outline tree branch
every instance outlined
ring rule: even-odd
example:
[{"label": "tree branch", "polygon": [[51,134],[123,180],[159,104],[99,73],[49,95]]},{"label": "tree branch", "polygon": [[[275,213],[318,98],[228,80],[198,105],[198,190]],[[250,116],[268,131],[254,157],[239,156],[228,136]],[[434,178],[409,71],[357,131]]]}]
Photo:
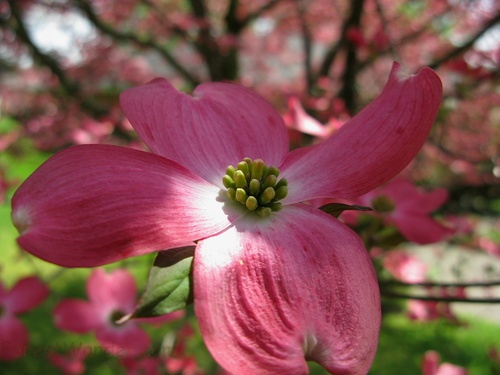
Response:
[{"label": "tree branch", "polygon": [[383,297],[392,298],[405,299],[409,299],[425,301],[444,302],[448,303],[450,302],[473,303],[500,303],[500,298],[472,298],[450,297],[445,297],[423,296],[406,294],[402,293],[382,291],[381,293]]},{"label": "tree branch", "polygon": [[351,13],[345,25],[347,29],[343,30],[344,34],[346,50],[346,58],[343,77],[343,86],[338,94],[344,101],[345,107],[353,115],[356,111],[356,105],[357,103],[356,98],[357,94],[356,85],[356,78],[359,68],[357,53],[357,46],[353,43],[347,40],[346,33],[350,27],[360,27],[360,22],[365,0],[353,0],[351,4]]},{"label": "tree branch", "polygon": [[169,51],[169,50],[156,42],[151,36],[143,37],[131,32],[122,32],[115,29],[100,19],[86,0],[74,0],[79,8],[86,16],[91,23],[104,34],[109,36],[118,41],[131,42],[142,47],[147,47],[159,53],[176,71],[192,85],[195,86],[200,83],[200,80],[195,77],[181,65]]},{"label": "tree branch", "polygon": [[78,97],[83,108],[95,116],[99,116],[105,114],[107,111],[88,99],[81,97],[81,90],[78,84],[67,76],[66,73],[57,60],[48,54],[41,51],[31,38],[28,33],[23,21],[22,12],[15,0],[8,0],[11,11],[12,18],[15,22],[12,28],[19,40],[27,46],[31,53],[35,61],[49,68],[52,73],[57,77],[61,87],[68,96],[73,97]]},{"label": "tree branch", "polygon": [[317,73],[314,77],[315,83],[320,77],[328,75],[337,55],[343,47],[347,49],[347,54],[343,79],[343,87],[341,90],[341,96],[346,102],[346,107],[354,113],[355,80],[355,76],[359,68],[354,44],[348,42],[347,35],[348,29],[353,26],[359,27],[362,12],[364,4],[364,0],[353,0],[351,3],[350,15],[345,19],[341,29],[341,33],[337,42],[332,45],[325,55],[322,63]]},{"label": "tree branch", "polygon": [[258,18],[264,13],[270,10],[276,6],[280,1],[281,0],[270,0],[260,8],[253,12],[249,14],[243,19],[239,22],[240,26],[238,26],[242,29],[248,25],[251,22]]},{"label": "tree branch", "polygon": [[390,281],[386,281],[380,282],[381,287],[387,286],[406,287],[444,287],[448,288],[469,287],[487,287],[500,286],[500,280],[493,281],[479,282],[465,282],[461,283],[449,282],[434,282],[408,283],[398,281],[392,280]]},{"label": "tree branch", "polygon": [[295,0],[297,14],[301,24],[303,45],[304,57],[304,74],[306,79],[307,91],[310,94],[312,94],[314,82],[313,78],[312,67],[312,38],[311,33],[306,20],[305,15],[307,11],[303,0]]},{"label": "tree branch", "polygon": [[439,67],[442,64],[460,55],[472,47],[477,40],[498,23],[500,22],[500,13],[495,16],[495,17],[491,19],[485,24],[481,30],[480,30],[474,35],[468,39],[465,43],[458,47],[450,51],[445,55],[435,61],[429,65],[430,68],[435,69]]}]

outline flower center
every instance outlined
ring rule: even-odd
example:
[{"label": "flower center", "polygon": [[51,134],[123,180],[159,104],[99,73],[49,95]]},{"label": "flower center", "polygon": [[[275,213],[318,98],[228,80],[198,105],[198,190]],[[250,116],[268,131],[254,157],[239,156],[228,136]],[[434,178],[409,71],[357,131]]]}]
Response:
[{"label": "flower center", "polygon": [[118,326],[121,324],[117,323],[117,322],[126,315],[126,313],[122,311],[118,310],[113,310],[109,317],[109,322],[114,326]]},{"label": "flower center", "polygon": [[381,213],[386,213],[391,212],[393,211],[395,207],[395,203],[388,197],[384,195],[381,195],[372,200],[372,206],[375,211]]},{"label": "flower center", "polygon": [[280,200],[286,197],[288,193],[287,180],[283,178],[278,181],[279,169],[273,166],[269,167],[260,159],[253,160],[247,157],[237,164],[236,168],[231,165],[226,169],[226,173],[222,180],[224,185],[227,189],[227,194],[230,199],[244,205],[249,211],[254,211],[262,217],[267,217],[273,212],[279,211],[282,207]]}]

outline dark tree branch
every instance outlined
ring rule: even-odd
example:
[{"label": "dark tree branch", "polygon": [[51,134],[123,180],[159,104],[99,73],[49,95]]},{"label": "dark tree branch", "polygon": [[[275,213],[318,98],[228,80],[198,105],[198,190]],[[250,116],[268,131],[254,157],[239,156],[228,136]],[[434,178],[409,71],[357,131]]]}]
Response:
[{"label": "dark tree branch", "polygon": [[389,23],[385,14],[385,11],[382,4],[381,4],[380,0],[375,0],[375,1],[377,12],[380,18],[381,24],[382,29],[384,33],[388,38],[388,50],[392,56],[393,60],[397,61],[400,60],[396,49],[390,37],[390,33],[388,29],[388,27]]},{"label": "dark tree branch", "polygon": [[356,53],[356,46],[349,42],[347,36],[347,32],[350,27],[359,27],[364,4],[364,0],[353,0],[351,3],[350,15],[345,19],[341,29],[340,37],[337,42],[332,45],[325,55],[318,71],[314,78],[315,83],[320,77],[328,75],[339,52],[344,48],[346,49],[346,59],[343,80],[343,86],[340,92],[340,96],[345,100],[346,108],[353,112],[355,111],[355,81],[356,75],[359,69],[359,65]]},{"label": "dark tree branch", "polygon": [[43,52],[32,40],[24,24],[22,12],[18,3],[14,0],[8,0],[13,21],[12,29],[21,42],[25,44],[31,53],[35,61],[49,68],[52,73],[56,76],[62,89],[69,97],[78,97],[84,110],[95,116],[99,116],[105,114],[107,111],[88,99],[81,96],[81,90],[78,84],[67,76],[64,70],[56,59],[48,54]]},{"label": "dark tree branch", "polygon": [[404,287],[443,287],[448,288],[471,287],[487,287],[500,286],[500,279],[495,281],[479,282],[461,282],[463,283],[457,282],[458,283],[452,282],[431,282],[411,283],[411,284],[398,281],[388,281],[380,282],[381,287],[389,286]]},{"label": "dark tree branch", "polygon": [[346,47],[346,58],[343,79],[343,86],[338,94],[344,101],[345,107],[353,115],[357,110],[356,105],[357,101],[356,79],[359,69],[357,53],[357,46],[353,43],[347,40],[346,31],[351,27],[360,27],[361,18],[365,0],[353,0],[351,4],[351,13],[347,21],[345,30],[343,30],[346,41],[345,45]]},{"label": "dark tree branch", "polygon": [[312,94],[314,82],[313,80],[312,63],[312,36],[309,28],[307,22],[305,15],[307,11],[306,7],[303,0],[297,0],[295,1],[298,17],[301,24],[303,45],[304,57],[304,72],[306,80],[307,90],[309,94]]},{"label": "dark tree branch", "polygon": [[197,85],[200,81],[182,66],[170,52],[167,48],[158,44],[156,40],[150,36],[144,37],[138,35],[131,32],[122,32],[115,29],[100,19],[86,0],[75,0],[76,4],[94,26],[103,33],[117,41],[130,42],[142,47],[147,47],[159,53],[175,70],[193,86]]},{"label": "dark tree branch", "polygon": [[382,296],[388,298],[409,299],[425,301],[444,302],[448,303],[450,302],[473,303],[500,303],[500,298],[472,298],[450,297],[441,297],[425,296],[413,295],[401,293],[393,292],[381,291]]},{"label": "dark tree branch", "polygon": [[280,1],[281,0],[270,0],[260,8],[249,14],[243,19],[239,22],[239,26],[241,30],[242,29],[248,25],[250,23],[261,16],[264,13],[270,10],[276,6]]},{"label": "dark tree branch", "polygon": [[497,24],[500,22],[500,13],[493,18],[484,24],[483,28],[474,35],[468,39],[465,43],[458,47],[450,51],[445,55],[435,61],[429,65],[432,69],[436,69],[445,62],[449,61],[465,52],[473,46],[476,41]]},{"label": "dark tree branch", "polygon": [[194,45],[203,58],[207,66],[211,80],[216,81],[224,80],[226,78],[222,68],[223,65],[222,58],[219,48],[211,33],[211,27],[207,15],[207,9],[204,0],[189,0],[193,15],[197,18],[200,23],[198,35],[194,42]]}]

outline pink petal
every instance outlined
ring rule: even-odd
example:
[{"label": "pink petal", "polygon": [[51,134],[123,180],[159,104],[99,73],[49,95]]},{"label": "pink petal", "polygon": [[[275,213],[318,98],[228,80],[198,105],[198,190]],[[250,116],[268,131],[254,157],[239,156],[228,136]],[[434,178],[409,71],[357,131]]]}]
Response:
[{"label": "pink petal", "polygon": [[117,269],[107,274],[103,269],[95,269],[90,276],[87,282],[87,294],[91,302],[96,308],[103,309],[108,311],[115,310],[125,313],[131,313],[134,311],[137,294],[137,290],[135,281],[132,275],[127,271],[123,269]]},{"label": "pink petal", "polygon": [[96,332],[96,338],[100,343],[104,350],[116,356],[137,356],[145,352],[150,347],[150,340],[147,334],[133,323],[128,322],[121,326],[101,326]]},{"label": "pink petal", "polygon": [[437,372],[441,359],[439,354],[435,351],[427,351],[424,355],[424,357],[422,363],[422,374],[425,375],[435,375]]},{"label": "pink petal", "polygon": [[441,241],[453,234],[453,230],[445,226],[428,216],[419,215],[402,214],[392,216],[392,219],[403,236],[412,242],[423,245],[434,243]]},{"label": "pink petal", "polygon": [[60,369],[64,374],[71,375],[78,375],[84,373],[85,369],[84,359],[88,356],[89,352],[81,350],[73,350],[63,355],[58,353],[52,352],[48,354],[48,358],[52,364]]},{"label": "pink petal", "polygon": [[196,88],[192,97],[178,91],[164,79],[155,79],[148,84],[127,90],[121,96],[121,105],[128,118],[141,138],[154,153],[175,161],[191,170],[208,181],[222,187],[221,180],[228,165],[235,165],[245,157],[261,158],[269,165],[280,165],[289,148],[286,128],[280,115],[262,98],[244,87],[225,83],[204,83]]},{"label": "pink petal", "polygon": [[160,326],[173,321],[178,320],[184,317],[186,313],[185,310],[178,310],[167,314],[155,317],[147,318],[133,318],[134,322],[145,324],[149,324],[153,326]]},{"label": "pink petal", "polygon": [[396,278],[407,283],[418,283],[426,281],[427,265],[421,261],[416,257],[401,250],[392,250],[384,254],[383,263],[384,268],[392,274]]},{"label": "pink petal", "polygon": [[62,330],[78,333],[86,333],[95,329],[103,324],[102,319],[99,313],[99,308],[84,300],[72,299],[68,299],[60,302],[56,307],[54,311],[54,319],[56,327]]},{"label": "pink petal", "polygon": [[289,193],[284,202],[298,202],[316,198],[353,198],[364,194],[398,174],[413,158],[425,142],[436,116],[441,101],[442,89],[440,78],[430,69],[424,68],[416,75],[404,77],[400,66],[395,63],[387,84],[382,94],[325,141],[315,146],[290,153],[281,167],[282,175],[289,180]]},{"label": "pink petal", "polygon": [[468,371],[464,368],[453,364],[447,363],[443,363],[439,368],[438,373],[437,371],[436,375],[468,375]]},{"label": "pink petal", "polygon": [[3,315],[0,319],[0,360],[9,361],[15,360],[21,357],[25,354],[28,347],[28,331],[20,320],[16,317],[12,315]]},{"label": "pink petal", "polygon": [[436,189],[427,192],[414,186],[413,183],[405,179],[395,179],[380,190],[379,194],[387,195],[390,198],[396,203],[396,210],[401,211],[408,211],[422,213],[431,213],[445,203],[448,197],[448,193],[446,189]]},{"label": "pink petal", "polygon": [[334,374],[359,374],[367,372],[375,355],[378,339],[380,320],[380,305],[377,281],[370,259],[359,238],[346,226],[320,211],[304,205],[284,207],[282,211],[263,221],[241,220],[223,233],[199,242],[194,261],[194,284],[195,310],[205,342],[214,357],[227,371],[242,374],[307,374],[306,360],[316,361]]},{"label": "pink petal", "polygon": [[289,115],[289,126],[294,129],[306,134],[321,138],[326,138],[331,134],[333,129],[331,127],[322,124],[314,118],[307,114],[307,113],[302,106],[299,99],[296,97],[292,97],[288,99]]},{"label": "pink petal", "polygon": [[28,178],[17,191],[12,200],[14,223],[21,233],[18,242],[22,248],[47,261],[69,267],[84,267],[100,265],[158,250],[189,245],[193,241],[216,233],[228,226],[234,218],[218,195],[221,189],[204,181],[176,163],[155,155],[122,147],[102,145],[82,145],[68,148],[53,156]]},{"label": "pink petal", "polygon": [[20,280],[12,289],[5,301],[5,303],[11,312],[16,314],[26,312],[40,305],[48,296],[50,292],[47,286],[41,282],[39,278],[32,276]]}]

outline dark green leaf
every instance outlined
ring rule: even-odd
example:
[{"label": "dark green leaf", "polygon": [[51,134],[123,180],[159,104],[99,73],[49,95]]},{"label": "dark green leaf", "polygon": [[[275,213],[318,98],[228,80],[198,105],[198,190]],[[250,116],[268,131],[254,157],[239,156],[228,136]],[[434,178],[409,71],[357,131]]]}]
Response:
[{"label": "dark green leaf", "polygon": [[150,271],[146,288],[132,317],[153,317],[163,315],[177,310],[182,309],[192,302],[192,280],[191,275],[193,258],[195,246],[188,246],[159,252]]}]

